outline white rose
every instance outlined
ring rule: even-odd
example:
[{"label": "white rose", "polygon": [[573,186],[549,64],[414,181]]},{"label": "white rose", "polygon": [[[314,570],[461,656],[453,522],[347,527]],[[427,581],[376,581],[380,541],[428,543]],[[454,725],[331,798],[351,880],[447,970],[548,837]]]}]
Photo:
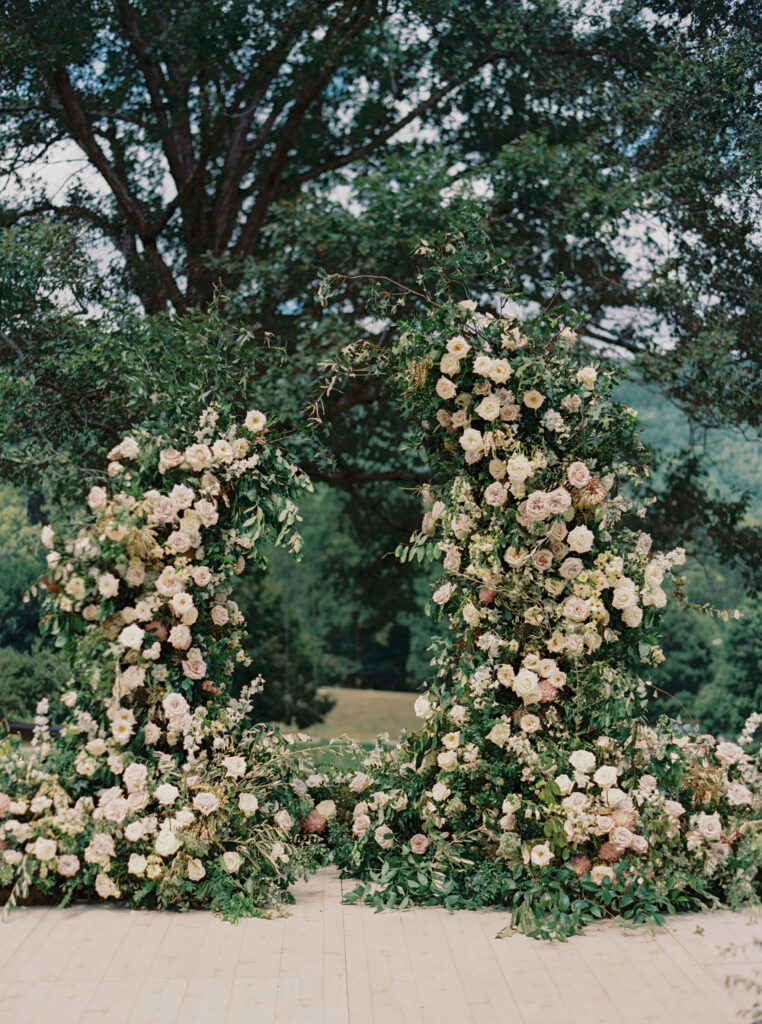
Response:
[{"label": "white rose", "polygon": [[91,510],[95,511],[99,511],[105,508],[108,503],[108,494],[104,487],[93,486],[88,494],[87,503]]},{"label": "white rose", "polygon": [[570,764],[574,767],[576,771],[587,774],[593,769],[596,763],[596,759],[594,754],[588,751],[581,749],[574,750],[569,758]]},{"label": "white rose", "polygon": [[235,851],[227,851],[222,856],[223,863],[227,872],[233,874],[238,872],[243,862],[241,856]]},{"label": "white rose", "polygon": [[480,454],[483,450],[483,438],[481,432],[473,428],[466,428],[463,432],[459,440],[460,447],[467,453],[474,454]]},{"label": "white rose", "polygon": [[483,399],[475,408],[476,414],[485,420],[490,421],[497,419],[499,417],[501,409],[499,400],[495,396],[487,395]]},{"label": "white rose", "polygon": [[196,882],[201,880],[206,876],[206,871],[203,864],[199,858],[194,858],[189,861],[187,867],[187,873],[189,880]]},{"label": "white rose", "polygon": [[591,476],[589,469],[584,462],[579,461],[575,461],[567,468],[567,477],[572,486],[579,488],[585,487],[590,482]]},{"label": "white rose", "polygon": [[573,790],[573,783],[567,774],[561,774],[555,778],[555,782],[559,788],[561,796],[566,796]]},{"label": "white rose", "polygon": [[193,799],[193,807],[206,817],[219,809],[220,804],[218,798],[212,793],[207,791],[203,791],[196,794]]},{"label": "white rose", "polygon": [[127,867],[128,873],[138,876],[142,876],[145,872],[147,865],[147,860],[145,856],[134,852],[130,854]]},{"label": "white rose", "polygon": [[523,700],[525,704],[534,703],[540,700],[541,691],[537,674],[527,669],[521,669],[515,676],[512,683],[512,687],[517,696]]},{"label": "white rose", "polygon": [[617,769],[613,766],[605,765],[601,765],[593,775],[594,782],[600,787],[605,789],[615,785],[618,775]]},{"label": "white rose", "polygon": [[444,801],[450,796],[451,790],[443,783],[437,781],[432,788],[432,797],[435,801],[440,802]]},{"label": "white rose", "polygon": [[632,606],[625,608],[622,613],[622,619],[625,625],[631,628],[636,628],[641,624],[643,617],[643,609],[636,605],[632,605]]},{"label": "white rose", "polygon": [[118,639],[120,644],[127,649],[133,649],[138,651],[142,648],[145,631],[134,623],[121,630]]},{"label": "white rose", "polygon": [[266,416],[259,410],[249,410],[244,420],[244,427],[252,433],[261,433],[265,428],[267,421]]},{"label": "white rose", "polygon": [[550,864],[554,857],[554,855],[547,844],[541,844],[533,847],[531,851],[531,861],[535,866],[544,867]]},{"label": "white rose", "polygon": [[329,799],[327,799],[318,803],[315,808],[316,811],[328,820],[336,815],[337,811],[336,805],[334,801]]},{"label": "white rose", "polygon": [[48,861],[55,858],[57,851],[57,846],[56,841],[48,838],[38,837],[33,844],[32,851],[33,855],[40,861]]},{"label": "white rose", "polygon": [[590,366],[586,366],[579,369],[576,375],[576,380],[584,386],[587,390],[591,390],[594,388],[598,375],[594,367]]},{"label": "white rose", "polygon": [[570,531],[566,540],[568,545],[571,550],[579,554],[589,552],[593,545],[595,538],[593,532],[587,527],[583,525],[579,525]]},{"label": "white rose", "polygon": [[179,788],[169,783],[163,783],[154,790],[154,796],[159,803],[163,805],[171,805],[175,802],[179,795]]},{"label": "white rose", "polygon": [[159,831],[155,841],[155,850],[158,855],[163,857],[172,856],[180,847],[180,841],[174,832],[169,829],[164,828]]}]

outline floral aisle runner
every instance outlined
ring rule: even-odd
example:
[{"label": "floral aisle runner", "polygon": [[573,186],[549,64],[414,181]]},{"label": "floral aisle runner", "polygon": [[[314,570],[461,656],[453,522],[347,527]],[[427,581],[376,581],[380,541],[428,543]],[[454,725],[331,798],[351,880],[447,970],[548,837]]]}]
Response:
[{"label": "floral aisle runner", "polygon": [[351,808],[351,834],[335,854],[346,873],[366,879],[353,894],[381,906],[436,902],[451,906],[510,905],[515,924],[536,935],[564,934],[607,912],[639,920],[718,898],[735,905],[759,897],[762,856],[760,762],[749,753],[756,717],[737,743],[646,724],[649,667],[663,659],[655,630],[667,597],[664,585],[684,559],[684,551],[652,552],[650,537],[635,526],[643,510],[623,498],[623,487],[646,473],[635,413],[611,400],[616,377],[589,364],[573,330],[551,311],[530,322],[478,313],[475,302],[448,300],[400,326],[395,378],[437,478],[445,482],[426,489],[427,510],[421,530],[399,554],[406,559],[440,558],[443,573],[431,600],[448,617],[448,635],[435,650],[436,677],[415,705],[424,727],[390,754],[376,753],[342,798]]},{"label": "floral aisle runner", "polygon": [[50,740],[46,701],[38,709],[33,756],[26,758],[7,745],[0,763],[0,884],[11,890],[11,903],[34,889],[57,899],[115,897],[134,905],[172,907],[208,906],[230,918],[276,908],[291,879],[315,863],[314,844],[299,838],[298,823],[314,806],[303,777],[309,770],[289,742],[263,727],[246,728],[252,697],[262,682],[257,678],[235,699],[226,690],[236,663],[248,663],[241,644],[245,620],[229,593],[264,536],[298,552],[296,491],[310,484],[266,437],[266,418],[258,411],[249,412],[240,426],[209,408],[195,436],[177,449],[158,436],[127,437],[109,453],[108,485],[92,487],[80,531],[60,543],[48,526],[43,531],[49,569],[44,584],[44,629],[69,658],[72,687],[61,697],[67,713],[58,739]]}]

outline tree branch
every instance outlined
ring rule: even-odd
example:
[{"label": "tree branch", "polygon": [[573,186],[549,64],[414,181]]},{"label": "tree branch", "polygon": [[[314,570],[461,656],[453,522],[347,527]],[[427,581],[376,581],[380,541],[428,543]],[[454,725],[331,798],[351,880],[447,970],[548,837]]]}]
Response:
[{"label": "tree branch", "polygon": [[336,31],[346,25],[346,31],[331,48],[331,31],[324,38],[325,51],[331,54],[319,71],[307,79],[294,101],[270,161],[259,179],[257,188],[258,196],[247,217],[233,250],[235,255],[246,255],[251,249],[261,229],[268,211],[277,196],[284,165],[290,148],[307,111],[320,94],[350,43],[369,23],[376,7],[376,0],[364,0],[360,6],[345,4],[344,8],[355,6],[355,12],[347,21],[335,26]]}]

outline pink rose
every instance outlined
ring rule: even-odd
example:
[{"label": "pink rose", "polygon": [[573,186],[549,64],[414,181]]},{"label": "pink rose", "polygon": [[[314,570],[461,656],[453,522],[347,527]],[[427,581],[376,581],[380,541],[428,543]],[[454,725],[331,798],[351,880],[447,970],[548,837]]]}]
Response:
[{"label": "pink rose", "polygon": [[178,554],[186,553],[192,547],[192,539],[185,533],[181,531],[171,533],[167,541],[167,546],[171,552]]},{"label": "pink rose", "polygon": [[560,514],[566,511],[571,505],[571,497],[564,487],[560,487],[548,493],[548,501],[550,512],[554,514]]},{"label": "pink rose", "polygon": [[4,793],[0,793],[0,814],[8,812],[11,803],[11,799],[9,795]]},{"label": "pink rose", "polygon": [[576,488],[580,488],[584,487],[590,482],[591,476],[589,469],[582,461],[575,461],[567,468],[567,477],[570,483]]},{"label": "pink rose", "polygon": [[618,826],[611,831],[609,837],[611,842],[622,849],[626,849],[630,844],[632,842],[633,836],[632,832],[627,828],[622,826]]},{"label": "pink rose", "polygon": [[211,572],[207,566],[198,566],[192,570],[191,575],[195,584],[200,587],[204,587],[208,585],[211,580]]},{"label": "pink rose", "polygon": [[574,579],[583,571],[584,567],[582,560],[575,557],[569,557],[561,565],[559,569],[559,574],[566,579]]},{"label": "pink rose", "polygon": [[176,514],[175,507],[171,499],[166,496],[160,496],[153,504],[151,511],[151,517],[157,521],[163,523],[168,523],[175,519]]},{"label": "pink rose", "polygon": [[418,833],[411,837],[410,844],[411,852],[419,856],[425,854],[429,847],[430,843],[430,839],[422,833]]},{"label": "pink rose", "polygon": [[207,665],[203,659],[187,660],[182,661],[182,667],[184,675],[191,680],[200,680],[205,677]]},{"label": "pink rose", "polygon": [[578,622],[582,622],[586,620],[590,614],[590,610],[587,602],[573,594],[566,601],[564,605],[564,615],[573,621]]},{"label": "pink rose", "polygon": [[533,554],[532,559],[532,564],[538,571],[545,572],[549,570],[553,563],[553,554],[551,550],[547,549],[540,549]]},{"label": "pink rose", "polygon": [[76,855],[70,854],[65,854],[58,857],[57,864],[57,873],[63,877],[73,877],[78,872],[80,865],[79,859]]},{"label": "pink rose", "polygon": [[220,627],[226,625],[229,620],[229,614],[227,608],[218,604],[213,606],[211,614],[212,620],[215,625]]},{"label": "pink rose", "polygon": [[194,508],[200,519],[204,527],[210,527],[214,525],[218,522],[219,516],[217,509],[216,504],[206,499],[201,499],[195,503]]},{"label": "pink rose", "polygon": [[487,504],[494,507],[502,506],[507,501],[507,492],[504,486],[500,482],[496,481],[487,486],[484,493],[484,497]]},{"label": "pink rose", "polygon": [[548,495],[541,491],[536,491],[531,493],[527,499],[523,513],[529,521],[541,521],[547,518],[550,513]]}]

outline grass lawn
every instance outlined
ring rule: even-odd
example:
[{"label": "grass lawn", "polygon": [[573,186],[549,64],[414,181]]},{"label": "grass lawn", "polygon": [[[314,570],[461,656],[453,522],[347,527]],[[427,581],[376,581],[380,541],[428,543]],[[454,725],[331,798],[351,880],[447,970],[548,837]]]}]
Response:
[{"label": "grass lawn", "polygon": [[412,709],[417,693],[351,689],[336,687],[328,687],[324,690],[336,703],[323,722],[310,727],[307,731],[317,738],[326,739],[346,734],[357,741],[373,741],[380,733],[388,733],[394,740],[403,728],[411,732],[420,724]]}]

